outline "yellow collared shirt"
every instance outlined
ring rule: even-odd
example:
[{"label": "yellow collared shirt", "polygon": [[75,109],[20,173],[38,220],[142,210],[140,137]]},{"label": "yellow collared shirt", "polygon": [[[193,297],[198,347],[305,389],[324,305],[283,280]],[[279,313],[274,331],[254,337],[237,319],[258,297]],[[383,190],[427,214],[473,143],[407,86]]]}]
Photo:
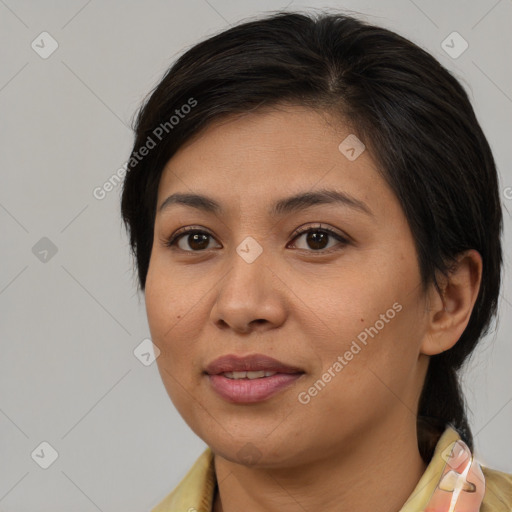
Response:
[{"label": "yellow collared shirt", "polygon": [[[208,447],[196,461],[184,478],[172,492],[151,511],[153,512],[212,512],[216,481],[213,462],[213,453]],[[420,512],[424,511],[446,467],[446,461],[442,454],[446,447],[460,439],[459,435],[453,428],[448,427],[439,439],[431,461],[412,493],[399,512]],[[479,512],[512,512],[512,475],[484,467],[481,467],[485,477],[485,493]]]}]

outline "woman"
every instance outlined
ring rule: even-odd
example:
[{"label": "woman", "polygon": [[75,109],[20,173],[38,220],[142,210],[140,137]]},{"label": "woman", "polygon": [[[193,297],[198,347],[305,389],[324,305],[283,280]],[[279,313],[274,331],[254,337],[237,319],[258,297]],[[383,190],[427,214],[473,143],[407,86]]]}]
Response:
[{"label": "woman", "polygon": [[338,510],[387,512],[512,510],[512,475],[481,467],[473,457],[473,441],[457,373],[488,328],[496,310],[500,283],[502,218],[496,170],[491,151],[463,88],[431,55],[393,32],[338,14],[279,13],[239,25],[195,45],[174,64],[138,113],[135,142],[122,195],[122,215],[129,231],[153,342],[160,352],[157,365],[171,400],[190,427],[208,446],[183,481],[153,511],[273,511]]}]

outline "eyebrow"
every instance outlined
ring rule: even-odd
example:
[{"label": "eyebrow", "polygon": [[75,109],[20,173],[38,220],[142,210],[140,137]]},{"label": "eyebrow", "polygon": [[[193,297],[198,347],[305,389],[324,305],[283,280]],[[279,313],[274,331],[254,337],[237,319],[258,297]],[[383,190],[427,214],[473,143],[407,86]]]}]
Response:
[{"label": "eyebrow", "polygon": [[[374,215],[370,208],[363,202],[347,193],[326,189],[322,189],[311,192],[306,192],[278,200],[273,204],[268,213],[273,217],[281,216],[299,211],[315,205],[332,204],[339,204],[362,212],[373,217]],[[175,193],[166,198],[158,209],[160,213],[175,204],[191,207],[208,213],[223,214],[222,206],[212,198],[204,195],[185,193]]]}]

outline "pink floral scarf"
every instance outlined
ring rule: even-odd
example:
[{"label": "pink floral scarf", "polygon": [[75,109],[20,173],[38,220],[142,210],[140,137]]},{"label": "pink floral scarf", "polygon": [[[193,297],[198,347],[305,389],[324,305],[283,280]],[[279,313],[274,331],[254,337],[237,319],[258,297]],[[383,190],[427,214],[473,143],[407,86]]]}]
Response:
[{"label": "pink floral scarf", "polygon": [[479,512],[485,492],[485,478],[479,463],[475,461],[469,448],[461,439],[453,443],[442,453],[442,457],[446,464],[436,487],[426,507],[423,512]]}]

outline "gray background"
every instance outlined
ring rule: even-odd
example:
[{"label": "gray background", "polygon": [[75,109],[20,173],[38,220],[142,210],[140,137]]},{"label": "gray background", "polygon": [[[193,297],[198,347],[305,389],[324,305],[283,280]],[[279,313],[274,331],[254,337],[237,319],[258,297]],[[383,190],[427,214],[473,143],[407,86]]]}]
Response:
[{"label": "gray background", "polygon": [[[377,24],[396,30],[431,52],[460,78],[470,95],[483,128],[491,144],[500,172],[504,206],[509,209],[512,203],[511,143],[512,79],[510,67],[512,0],[454,1],[450,2],[418,0],[321,2],[228,0],[130,1],[46,1],[0,0],[0,126],[1,162],[0,215],[1,237],[0,294],[1,328],[0,389],[0,511],[143,511],[155,506],[175,486],[206,445],[188,429],[172,405],[161,382],[155,363],[146,367],[132,352],[149,334],[142,295],[137,295],[127,241],[119,216],[119,186],[98,201],[92,193],[126,162],[133,139],[128,123],[141,101],[179,54],[199,40],[238,21],[266,10],[328,7],[349,10]],[[512,473],[511,300],[510,280],[505,276],[498,330],[483,342],[464,377],[476,442],[476,456],[483,464]],[[467,50],[455,60],[440,45],[455,30],[470,44]],[[45,60],[30,46],[33,40],[48,51],[51,42],[37,37],[45,30],[58,42],[58,49]],[[58,459],[46,470],[37,464],[52,455],[38,446],[45,440],[58,452]],[[505,210],[506,273],[510,265],[510,214]]]}]

